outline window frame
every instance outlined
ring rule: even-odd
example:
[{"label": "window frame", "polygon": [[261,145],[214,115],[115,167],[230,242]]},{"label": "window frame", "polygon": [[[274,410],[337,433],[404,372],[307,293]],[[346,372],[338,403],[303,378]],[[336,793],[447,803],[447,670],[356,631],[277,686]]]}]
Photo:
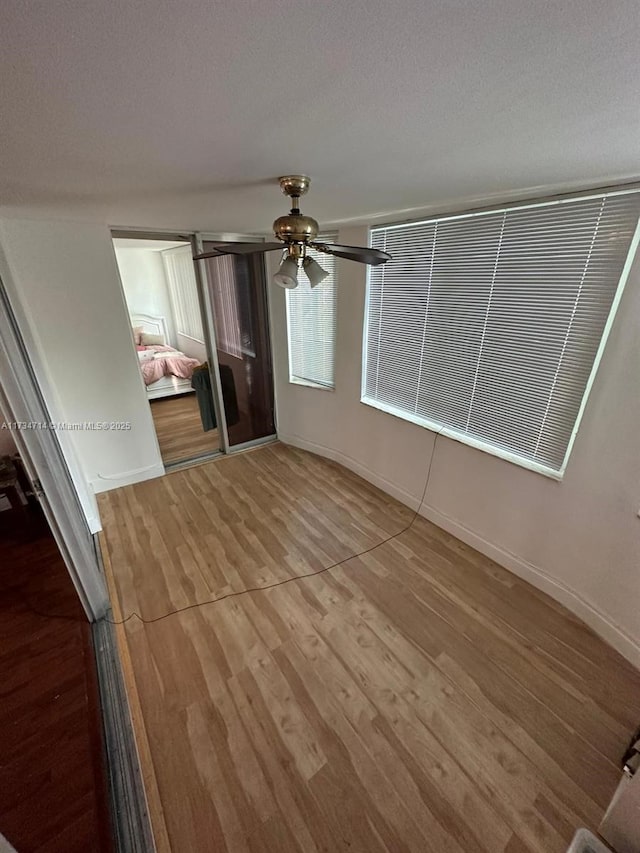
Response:
[{"label": "window frame", "polygon": [[[563,460],[558,470],[542,463],[534,461],[443,424],[380,402],[366,396],[366,384],[368,344],[368,333],[371,291],[371,268],[367,269],[362,341],[360,402],[365,405],[494,456],[557,481],[563,480],[587,404],[598,370],[636,254],[640,238],[640,218],[635,229],[593,362]],[[552,196],[437,214],[424,218],[377,224],[368,228],[370,245],[372,231],[380,229],[400,229],[405,227],[498,213],[504,211],[533,208],[543,206],[559,205],[581,199],[585,200],[610,195],[620,195],[640,192],[640,184],[635,183],[615,187],[595,188],[585,191]]]}]

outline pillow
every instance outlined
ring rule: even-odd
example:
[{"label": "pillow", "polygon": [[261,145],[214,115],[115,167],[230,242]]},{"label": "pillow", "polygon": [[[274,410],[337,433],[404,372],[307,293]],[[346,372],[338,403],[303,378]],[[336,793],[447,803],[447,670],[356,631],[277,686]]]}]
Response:
[{"label": "pillow", "polygon": [[145,361],[152,360],[154,357],[154,352],[151,350],[143,350],[137,352],[138,358],[140,362]]},{"label": "pillow", "polygon": [[134,338],[134,343],[137,345],[141,345],[142,341],[141,340],[143,333],[143,327],[138,326],[136,327],[132,327],[132,330]]},{"label": "pillow", "polygon": [[145,346],[164,345],[164,339],[162,335],[155,335],[142,332],[140,343]]}]

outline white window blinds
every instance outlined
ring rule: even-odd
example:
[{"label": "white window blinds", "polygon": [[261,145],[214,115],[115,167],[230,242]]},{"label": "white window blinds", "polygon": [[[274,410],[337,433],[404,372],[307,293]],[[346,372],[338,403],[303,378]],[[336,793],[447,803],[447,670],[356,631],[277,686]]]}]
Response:
[{"label": "white window blinds", "polygon": [[437,429],[538,469],[556,472],[563,470],[585,392],[635,233],[640,207],[639,191],[620,192],[433,219],[419,223],[372,229],[372,246],[391,253],[392,260],[369,271],[363,401],[410,420]]},{"label": "white window blinds", "polygon": [[[330,275],[313,289],[303,271],[299,273],[297,288],[286,291],[286,299],[290,381],[307,383],[327,388],[334,388],[334,366],[336,323],[336,261],[334,256],[308,250],[308,254]],[[333,241],[336,235],[324,235],[318,238],[318,242]]]},{"label": "white window blinds", "polygon": [[[243,355],[243,345],[241,333],[242,322],[240,318],[237,289],[236,257],[232,255],[219,256],[208,268],[209,275],[211,280],[215,317],[216,340],[217,348],[234,357],[242,359]],[[255,357],[255,352],[250,353]]]},{"label": "white window blinds", "polygon": [[189,337],[204,344],[204,335],[192,254],[192,247],[188,245],[162,251],[162,255],[177,332],[182,335]]}]

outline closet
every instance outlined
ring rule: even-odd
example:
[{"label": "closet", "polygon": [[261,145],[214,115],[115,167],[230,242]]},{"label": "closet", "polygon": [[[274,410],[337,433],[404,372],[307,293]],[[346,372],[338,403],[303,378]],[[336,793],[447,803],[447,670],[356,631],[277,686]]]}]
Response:
[{"label": "closet", "polygon": [[274,436],[275,427],[266,281],[263,255],[222,256],[194,263],[193,255],[212,244],[200,235],[158,234],[135,232],[113,232],[113,241],[137,359],[165,469],[196,461]]}]

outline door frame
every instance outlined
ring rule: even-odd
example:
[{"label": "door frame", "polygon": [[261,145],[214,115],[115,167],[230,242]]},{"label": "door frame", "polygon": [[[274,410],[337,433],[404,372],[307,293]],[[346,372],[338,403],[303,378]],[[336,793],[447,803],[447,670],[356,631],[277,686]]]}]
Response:
[{"label": "door frame", "polygon": [[87,523],[77,490],[55,431],[47,427],[52,419],[44,398],[5,283],[0,275],[0,402],[5,416],[12,422],[46,426],[12,430],[12,434],[37,498],[52,532],[89,621],[96,621],[105,615],[110,606],[106,585],[96,550],[95,541]]},{"label": "door frame", "polygon": [[[193,261],[195,276],[204,335],[204,342],[207,358],[215,414],[218,427],[219,449],[200,456],[177,461],[173,463],[166,463],[161,459],[166,473],[214,458],[221,453],[225,454],[229,453],[229,444],[227,426],[219,372],[213,308],[207,295],[208,288],[204,286],[206,274],[203,261]],[[199,244],[197,232],[165,229],[132,228],[110,228],[111,240],[118,239],[161,240],[175,242],[183,242],[191,245],[192,255],[201,250],[201,239]],[[128,309],[124,288],[121,282],[122,296]]]},{"label": "door frame", "polygon": [[[218,350],[215,327],[215,311],[211,295],[205,261],[201,260],[194,260],[194,264],[201,312],[204,319],[203,328],[204,329],[212,394],[216,418],[219,425],[220,451],[225,454],[229,454],[230,448],[225,406],[223,396],[218,357]],[[205,237],[200,233],[194,233],[192,242],[195,255],[203,252],[203,241]]]},{"label": "door frame", "polygon": [[[127,301],[126,294],[113,243],[114,239],[133,239],[153,241],[181,242],[190,245],[193,256],[196,250],[195,233],[190,231],[128,227],[124,228],[109,227],[112,247],[116,264],[120,286],[120,293],[127,315],[130,315],[130,307]],[[154,424],[154,434],[159,458],[165,474],[207,461],[215,458],[224,452],[222,430],[218,428],[219,448],[193,457],[167,462],[163,458]],[[210,353],[207,335],[207,324],[202,306],[201,287],[196,261],[193,261],[200,308],[203,321],[204,343],[212,384],[214,380],[211,369]],[[220,419],[217,404],[214,398],[214,408],[218,424],[224,423],[226,434],[226,422]],[[140,377],[141,384],[147,404],[151,403],[146,394],[144,383]]]},{"label": "door frame", "polygon": [[[205,261],[193,260],[201,312],[204,321],[203,326],[215,414],[219,427],[220,446],[219,453],[228,455],[277,440],[277,433],[230,447],[217,353],[217,345],[214,320],[215,312],[209,288]],[[194,254],[201,252],[203,240],[220,241],[231,239],[256,241],[265,241],[265,235],[185,230],[177,229],[109,226],[111,238],[180,241],[191,243]],[[176,463],[164,467],[174,471],[184,465],[192,465],[216,456],[216,452],[209,455]],[[266,305],[267,314],[266,318],[268,334],[271,330],[271,302],[267,298]],[[273,372],[273,350],[271,350],[272,368]]]}]

